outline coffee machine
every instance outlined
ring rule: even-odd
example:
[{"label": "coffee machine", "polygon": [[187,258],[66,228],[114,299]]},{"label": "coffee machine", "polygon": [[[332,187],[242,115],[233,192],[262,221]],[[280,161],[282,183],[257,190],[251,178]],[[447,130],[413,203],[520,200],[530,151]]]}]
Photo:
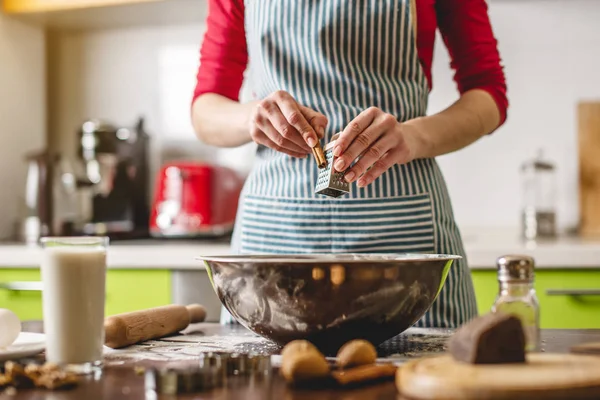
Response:
[{"label": "coffee machine", "polygon": [[116,127],[101,120],[87,120],[78,130],[78,142],[75,158],[44,150],[27,154],[25,158],[28,165],[27,179],[22,211],[17,222],[16,239],[35,245],[41,236],[103,235],[115,239],[149,238],[149,137],[144,128],[144,120],[140,119],[134,127]]},{"label": "coffee machine", "polygon": [[134,127],[116,127],[104,121],[90,120],[84,122],[78,132],[77,164],[86,184],[78,185],[78,200],[80,213],[77,233],[85,235],[106,235],[114,239],[149,238],[149,195],[149,162],[148,157],[149,137],[144,128],[144,121],[141,117]]}]

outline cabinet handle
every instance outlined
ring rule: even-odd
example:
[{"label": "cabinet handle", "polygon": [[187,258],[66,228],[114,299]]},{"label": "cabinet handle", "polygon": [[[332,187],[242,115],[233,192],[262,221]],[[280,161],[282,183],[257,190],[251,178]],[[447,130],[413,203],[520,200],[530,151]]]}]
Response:
[{"label": "cabinet handle", "polygon": [[600,289],[550,289],[546,291],[546,295],[553,296],[600,296]]},{"label": "cabinet handle", "polygon": [[17,291],[42,291],[42,282],[30,281],[22,281],[20,282],[0,282],[0,290]]}]

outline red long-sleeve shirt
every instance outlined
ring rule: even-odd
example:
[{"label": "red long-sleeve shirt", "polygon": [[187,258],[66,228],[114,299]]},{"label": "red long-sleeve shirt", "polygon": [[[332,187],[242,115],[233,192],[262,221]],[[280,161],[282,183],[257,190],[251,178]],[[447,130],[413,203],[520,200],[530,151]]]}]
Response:
[{"label": "red long-sleeve shirt", "polygon": [[[475,88],[487,91],[494,98],[501,116],[501,124],[505,122],[508,105],[506,82],[497,45],[489,19],[485,0],[416,0],[417,8],[417,42],[419,58],[431,89],[433,85],[431,70],[434,50],[435,36],[438,27],[451,59],[451,66],[455,72],[454,79],[460,94]],[[216,93],[234,100],[238,99],[248,61],[247,45],[244,27],[244,0],[209,0],[209,12],[206,31],[200,54],[200,67],[198,71],[194,99],[205,93]]]}]

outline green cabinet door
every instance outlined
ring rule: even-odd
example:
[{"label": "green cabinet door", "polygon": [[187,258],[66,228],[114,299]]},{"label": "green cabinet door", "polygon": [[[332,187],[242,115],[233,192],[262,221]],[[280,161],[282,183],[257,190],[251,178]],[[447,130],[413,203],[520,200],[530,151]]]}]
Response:
[{"label": "green cabinet door", "polygon": [[[538,269],[536,273],[535,289],[540,303],[540,322],[542,328],[585,329],[600,329],[600,269]],[[473,270],[472,274],[480,313],[489,312],[498,292],[498,287],[495,270]]]},{"label": "green cabinet door", "polygon": [[[0,286],[0,308],[5,308],[9,309],[17,314],[21,320],[41,320],[42,312],[42,308],[41,291],[35,286],[39,286],[40,280],[40,273],[39,269],[0,269],[0,285],[7,284],[6,288]],[[17,290],[22,288],[21,283],[32,283],[31,290]]]},{"label": "green cabinet door", "polygon": [[[171,303],[171,275],[169,270],[109,269],[107,273],[106,292],[106,304],[105,315],[110,315],[164,305]],[[7,308],[15,312],[21,320],[41,320],[43,316],[42,309],[42,294],[39,289],[40,277],[39,269],[28,269],[22,268],[4,269],[0,268],[0,308]],[[19,285],[24,282],[31,283],[30,288],[26,285]]]}]

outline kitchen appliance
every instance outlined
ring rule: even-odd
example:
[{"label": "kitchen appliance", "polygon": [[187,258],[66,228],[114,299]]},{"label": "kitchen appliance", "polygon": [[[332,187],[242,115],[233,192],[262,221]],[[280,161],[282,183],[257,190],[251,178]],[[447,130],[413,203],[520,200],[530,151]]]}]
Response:
[{"label": "kitchen appliance", "polygon": [[159,171],[150,219],[150,234],[155,237],[182,238],[221,236],[230,233],[233,229],[237,211],[239,197],[245,180],[235,171],[227,167],[197,162],[175,161],[164,164]]},{"label": "kitchen appliance", "polygon": [[527,240],[532,240],[548,238],[554,238],[556,234],[556,185],[555,166],[550,162],[544,159],[543,152],[540,150],[537,157],[524,163],[521,169],[523,181],[523,199],[521,225],[523,238]]},{"label": "kitchen appliance", "polygon": [[401,333],[418,321],[432,305],[443,286],[452,263],[461,257],[450,255],[419,254],[401,255],[369,254],[347,254],[283,255],[252,255],[210,256],[200,257],[207,269],[213,286],[221,302],[234,318],[248,329],[281,345],[297,339],[307,339],[325,353],[335,354],[342,345],[353,339],[365,339],[377,345]]},{"label": "kitchen appliance", "polygon": [[579,235],[586,237],[592,237],[596,238],[600,237],[600,196],[600,101],[586,101],[579,103],[577,111],[578,117],[579,176]]},{"label": "kitchen appliance", "polygon": [[149,164],[148,157],[149,136],[144,129],[144,121],[141,117],[134,128],[118,127],[99,120],[89,120],[83,123],[78,133],[77,157],[85,178],[90,184],[86,186],[80,185],[79,190],[80,219],[79,234],[92,235],[108,235],[111,239],[148,237],[148,220],[149,216],[148,185]]},{"label": "kitchen appliance", "polygon": [[78,182],[71,172],[67,161],[59,155],[46,150],[35,152],[26,155],[26,160],[28,164],[25,195],[24,200],[24,214],[19,222],[18,239],[29,244],[37,244],[40,237],[45,236],[68,235],[72,234],[78,217],[77,210],[76,188],[79,183],[85,186],[85,182]]},{"label": "kitchen appliance", "polygon": [[52,180],[54,173],[54,166],[59,157],[51,155],[47,150],[27,154],[25,158],[28,165],[24,203],[25,207],[25,213],[19,227],[19,238],[29,244],[35,244],[41,236],[45,236],[51,234],[52,224],[52,208],[53,204],[52,197]]}]

